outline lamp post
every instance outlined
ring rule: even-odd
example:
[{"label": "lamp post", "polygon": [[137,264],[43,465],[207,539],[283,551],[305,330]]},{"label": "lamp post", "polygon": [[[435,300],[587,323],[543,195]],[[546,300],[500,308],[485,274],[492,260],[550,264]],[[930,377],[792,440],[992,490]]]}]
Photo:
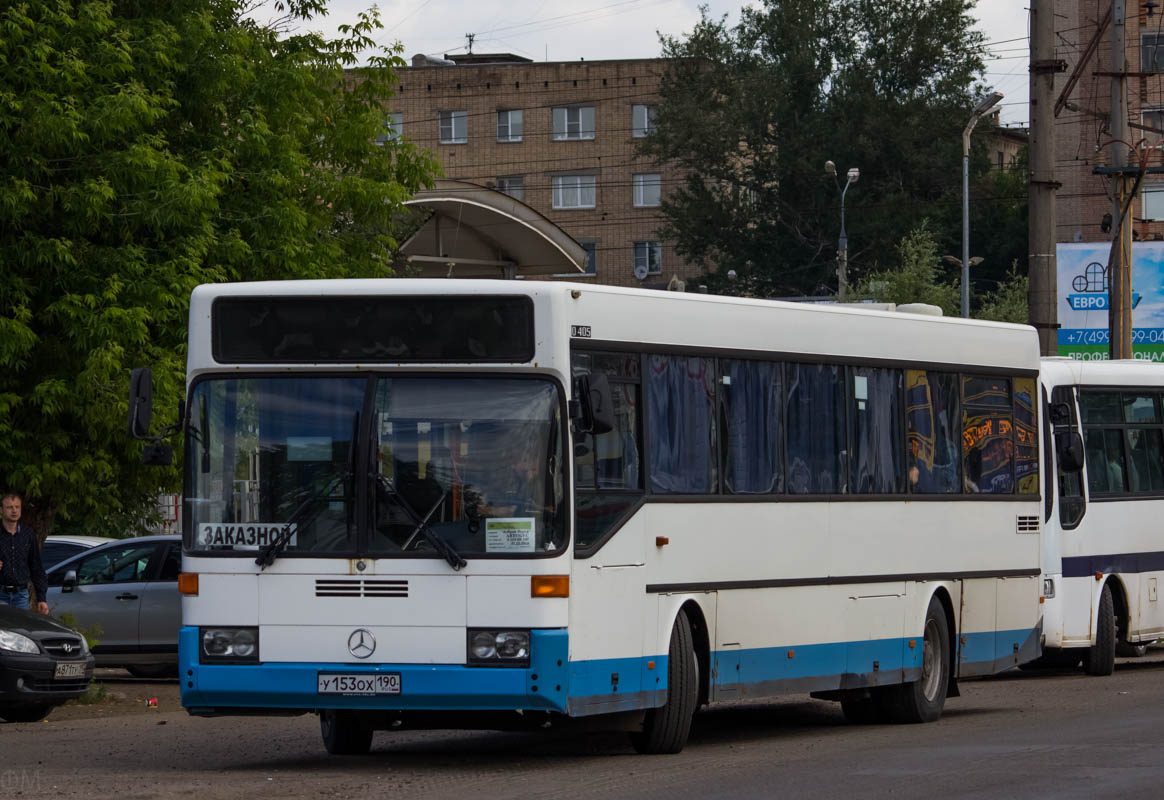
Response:
[{"label": "lamp post", "polygon": [[[847,287],[847,237],[845,227],[844,204],[845,196],[850,185],[859,179],[859,169],[855,167],[848,170],[846,183],[841,191],[840,206],[840,233],[838,243],[837,263],[838,299],[843,301]],[[835,164],[830,160],[825,162],[825,172],[833,177],[836,184],[840,188],[839,180],[837,176]]]},{"label": "lamp post", "polygon": [[970,135],[979,120],[999,102],[1004,98],[1002,93],[992,92],[977,103],[963,132],[962,140],[963,148],[963,224],[961,274],[961,317],[969,318],[970,291],[969,282],[969,269],[970,265],[969,246],[969,169]]}]

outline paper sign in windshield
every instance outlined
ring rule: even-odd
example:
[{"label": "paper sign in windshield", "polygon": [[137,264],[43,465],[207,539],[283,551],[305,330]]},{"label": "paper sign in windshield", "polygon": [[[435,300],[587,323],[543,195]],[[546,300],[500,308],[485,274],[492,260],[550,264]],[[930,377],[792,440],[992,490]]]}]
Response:
[{"label": "paper sign in windshield", "polygon": [[535,551],[535,517],[525,518],[494,518],[485,520],[486,532],[486,551],[492,553],[531,553]]},{"label": "paper sign in windshield", "polygon": [[[205,548],[258,549],[268,545],[275,539],[286,523],[253,523],[208,523],[200,524],[198,530],[198,546]],[[288,545],[292,547],[296,545],[297,525],[291,524],[291,535]]]}]

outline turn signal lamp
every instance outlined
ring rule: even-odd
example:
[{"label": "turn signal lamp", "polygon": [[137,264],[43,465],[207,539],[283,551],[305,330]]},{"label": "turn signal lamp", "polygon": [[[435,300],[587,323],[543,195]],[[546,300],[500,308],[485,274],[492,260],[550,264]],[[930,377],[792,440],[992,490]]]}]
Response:
[{"label": "turn signal lamp", "polygon": [[536,575],[531,577],[531,597],[569,597],[569,575]]},{"label": "turn signal lamp", "polygon": [[199,591],[198,573],[180,573],[178,577],[178,587],[180,594],[187,595],[198,595]]}]

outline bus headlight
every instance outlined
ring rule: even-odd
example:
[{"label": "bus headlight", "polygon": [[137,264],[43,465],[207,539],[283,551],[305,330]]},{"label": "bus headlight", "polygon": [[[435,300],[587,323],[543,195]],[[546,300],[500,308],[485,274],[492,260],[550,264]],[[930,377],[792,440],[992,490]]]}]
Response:
[{"label": "bus headlight", "polygon": [[259,659],[258,627],[243,627],[241,628],[200,628],[200,662],[205,663],[225,662],[236,663],[257,663]]},{"label": "bus headlight", "polygon": [[509,666],[528,666],[530,653],[530,632],[526,630],[514,630],[478,629],[468,631],[468,649],[467,660],[469,664],[478,665]]}]

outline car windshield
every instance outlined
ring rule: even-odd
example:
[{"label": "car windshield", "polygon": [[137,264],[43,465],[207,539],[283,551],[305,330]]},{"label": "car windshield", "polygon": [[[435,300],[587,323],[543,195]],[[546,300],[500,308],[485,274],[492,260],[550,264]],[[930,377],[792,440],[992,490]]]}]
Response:
[{"label": "car windshield", "polygon": [[[186,544],[190,550],[256,555],[290,523],[290,537],[282,554],[334,554],[413,555],[448,559],[448,547],[466,560],[476,556],[510,557],[560,550],[566,539],[561,403],[555,383],[544,379],[451,376],[443,377],[347,377],[208,379],[197,384],[192,394],[186,446]],[[364,420],[365,397],[371,402],[371,419]]]}]

